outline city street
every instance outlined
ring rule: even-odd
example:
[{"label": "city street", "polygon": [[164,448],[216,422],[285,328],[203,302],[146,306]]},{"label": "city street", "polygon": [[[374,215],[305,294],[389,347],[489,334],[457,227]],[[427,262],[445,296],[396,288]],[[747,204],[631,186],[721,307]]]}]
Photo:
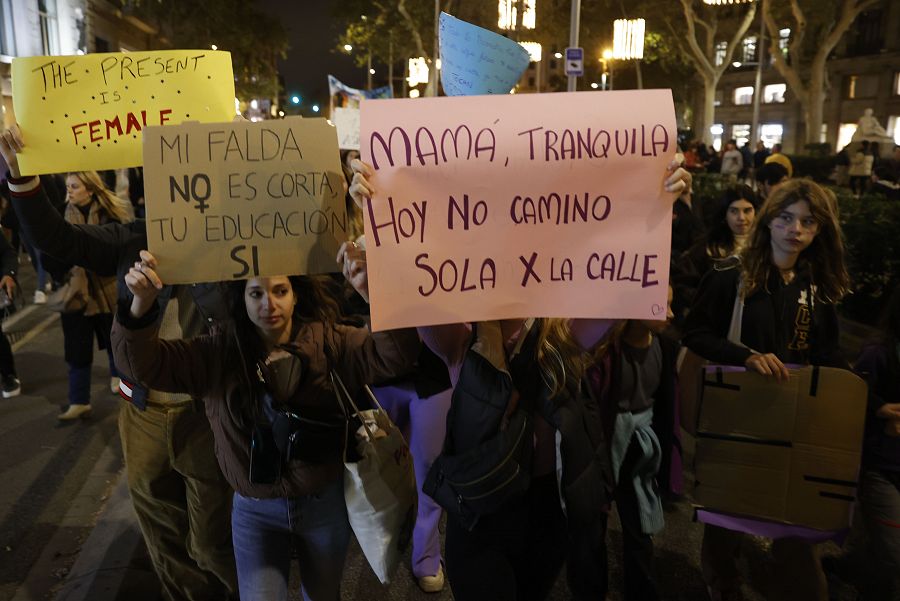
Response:
[{"label": "city street", "polygon": [[[158,585],[149,563],[127,495],[116,418],[121,399],[109,393],[105,356],[95,352],[92,392],[93,416],[73,423],[60,423],[56,418],[66,399],[66,367],[62,357],[62,335],[57,314],[29,303],[3,324],[13,344],[23,393],[17,397],[0,401],[0,436],[4,442],[0,465],[0,524],[0,601],[22,601],[50,599],[105,601],[154,601],[160,598]],[[662,586],[669,600],[704,601],[706,597],[699,570],[699,555],[702,527],[693,521],[693,509],[687,501],[667,507],[666,528],[657,539],[657,554]],[[390,588],[380,586],[354,541],[345,570],[342,598],[350,600],[452,600],[448,587],[440,594],[430,595],[420,592],[409,572],[409,551]],[[753,539],[746,545],[742,569],[749,583],[743,587],[746,599],[764,601],[771,571],[763,539]],[[614,511],[610,531],[611,600],[621,599],[621,535]],[[34,276],[23,256],[22,281],[30,302]],[[833,585],[832,598],[849,601],[856,599],[854,590]],[[550,599],[560,601],[569,598],[564,579],[560,579]],[[837,546],[827,545],[828,554],[837,554]],[[848,345],[859,344],[857,339],[846,337]]]}]

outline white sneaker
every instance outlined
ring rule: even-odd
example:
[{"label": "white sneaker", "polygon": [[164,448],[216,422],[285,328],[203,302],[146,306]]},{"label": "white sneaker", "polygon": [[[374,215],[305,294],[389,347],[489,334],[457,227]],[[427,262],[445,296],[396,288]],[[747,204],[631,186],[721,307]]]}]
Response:
[{"label": "white sneaker", "polygon": [[424,576],[417,579],[418,585],[423,592],[430,593],[442,592],[445,583],[445,579],[442,565],[439,565],[439,569],[436,575],[430,576]]},{"label": "white sneaker", "polygon": [[40,290],[36,290],[34,294],[34,298],[33,300],[34,304],[46,304],[47,298],[45,292]]},{"label": "white sneaker", "polygon": [[120,382],[120,378],[116,377],[111,377],[110,382],[110,392],[114,394],[118,394],[119,390]]}]

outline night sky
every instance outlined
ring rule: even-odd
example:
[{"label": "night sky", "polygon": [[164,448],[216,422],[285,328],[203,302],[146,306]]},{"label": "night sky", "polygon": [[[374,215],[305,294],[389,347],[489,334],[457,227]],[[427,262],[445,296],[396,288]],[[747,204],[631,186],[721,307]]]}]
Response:
[{"label": "night sky", "polygon": [[335,50],[342,27],[331,18],[331,9],[339,0],[258,0],[260,9],[278,18],[284,25],[291,45],[286,59],[279,61],[279,69],[284,79],[285,91],[288,98],[293,94],[299,94],[307,107],[314,102],[327,106],[328,96],[327,75],[331,74],[352,87],[364,88],[366,81],[365,68],[355,66],[349,56]]}]

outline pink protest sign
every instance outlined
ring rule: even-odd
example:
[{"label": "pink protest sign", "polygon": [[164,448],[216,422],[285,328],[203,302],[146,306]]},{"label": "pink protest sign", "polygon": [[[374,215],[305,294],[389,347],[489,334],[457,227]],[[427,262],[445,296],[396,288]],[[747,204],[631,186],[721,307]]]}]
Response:
[{"label": "pink protest sign", "polygon": [[364,101],[361,106],[361,154],[374,169],[375,196],[364,207],[373,330],[518,317],[597,317],[662,319],[666,309],[673,195],[664,191],[665,168],[677,151],[673,101],[669,90],[646,90]]}]

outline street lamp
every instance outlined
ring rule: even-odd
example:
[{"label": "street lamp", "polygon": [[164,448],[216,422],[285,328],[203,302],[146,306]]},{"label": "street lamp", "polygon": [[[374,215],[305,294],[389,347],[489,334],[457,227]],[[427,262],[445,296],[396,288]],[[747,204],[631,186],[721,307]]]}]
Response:
[{"label": "street lamp", "polygon": [[312,104],[312,110],[314,113],[318,113],[320,110],[320,108],[318,104],[314,104],[313,106]]},{"label": "street lamp", "polygon": [[354,47],[350,44],[345,44],[343,47],[345,51],[345,52],[349,53],[352,52],[353,48]]},{"label": "street lamp", "polygon": [[297,95],[293,95],[291,98],[291,103],[295,105],[299,105],[301,102],[301,98]]},{"label": "street lamp", "polygon": [[602,51],[601,57],[599,60],[602,64],[603,68],[603,72],[601,76],[602,88],[604,90],[613,90],[613,80],[611,66],[610,64],[613,58],[613,53],[611,49],[607,48]]}]

